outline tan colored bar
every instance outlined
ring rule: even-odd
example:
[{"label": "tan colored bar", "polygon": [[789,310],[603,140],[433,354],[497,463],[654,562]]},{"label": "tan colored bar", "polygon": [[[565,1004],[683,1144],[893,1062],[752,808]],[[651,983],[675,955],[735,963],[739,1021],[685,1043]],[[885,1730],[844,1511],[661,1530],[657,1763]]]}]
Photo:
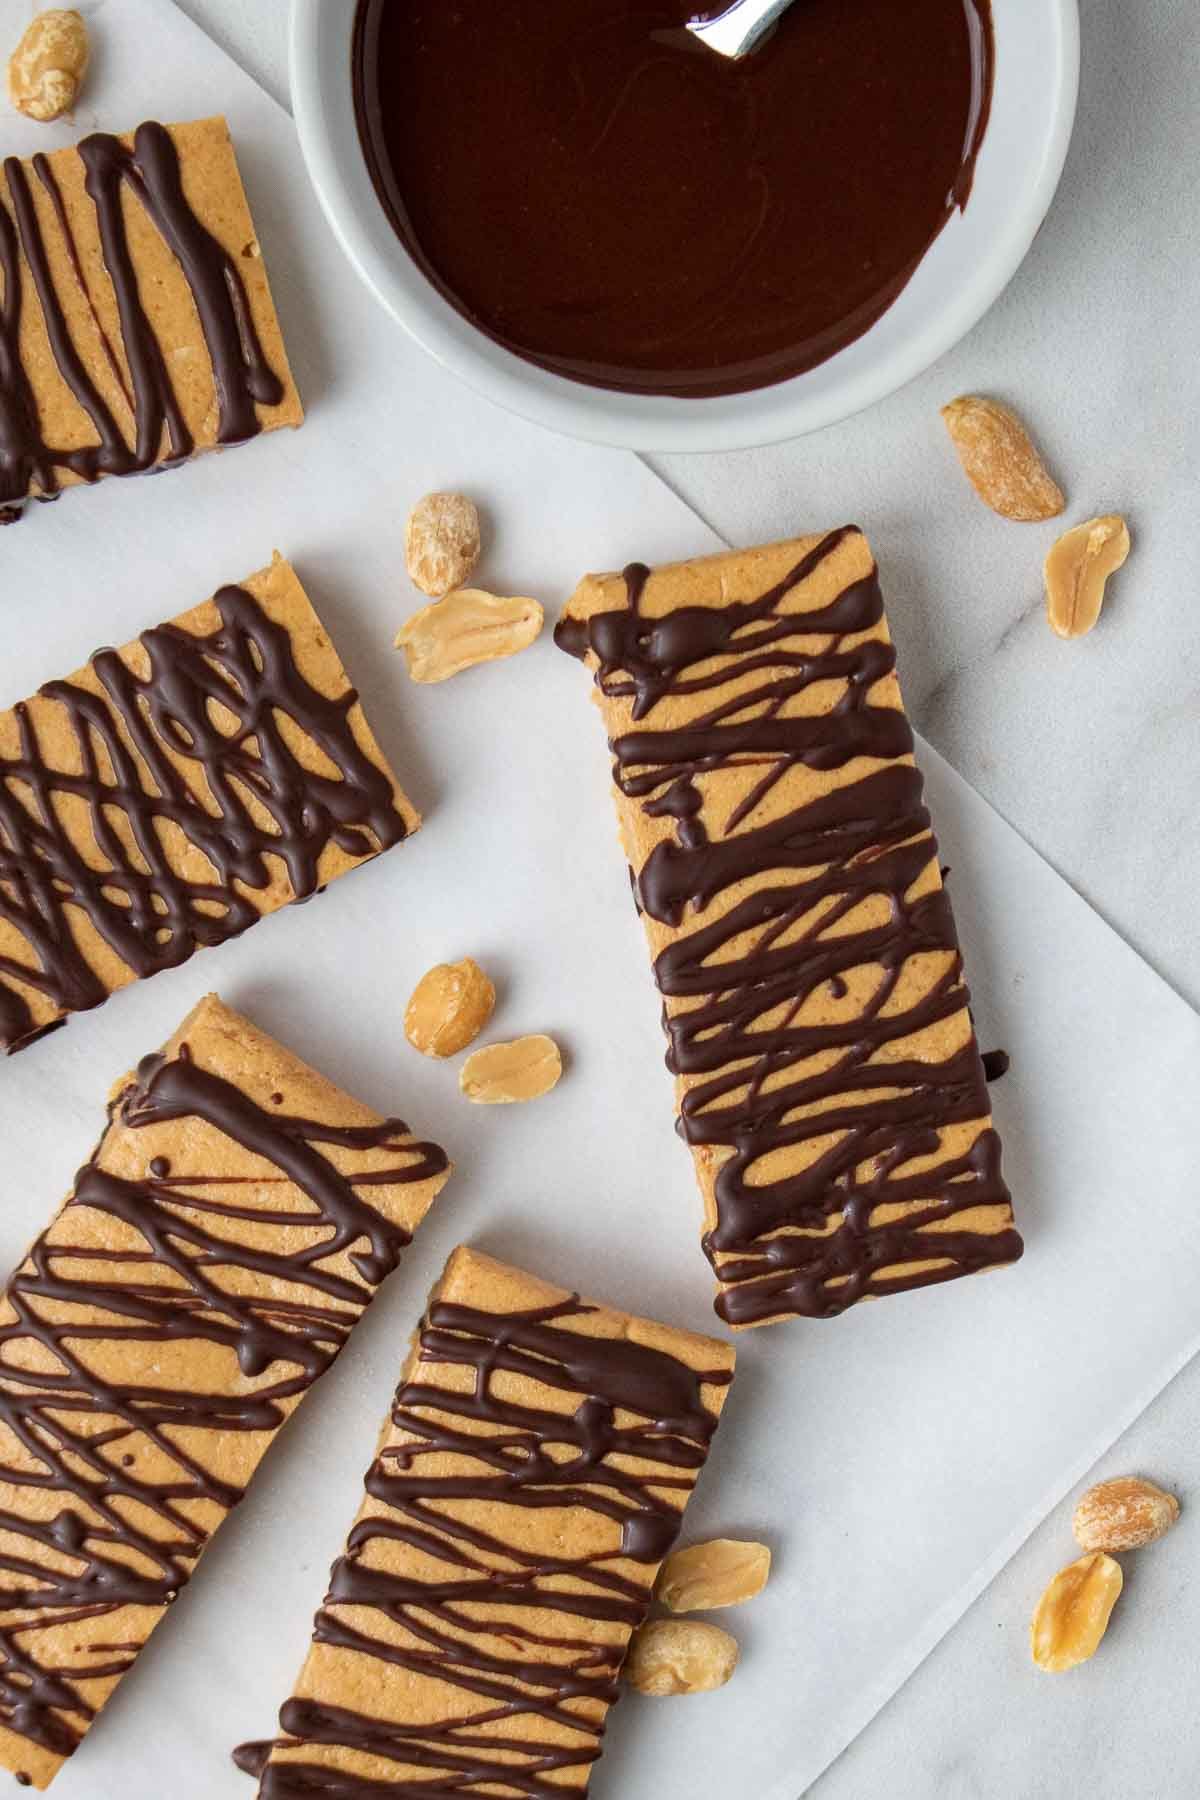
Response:
[{"label": "tan colored bar", "polygon": [[181,963],[199,947],[220,942],[296,898],[310,894],[415,831],[421,820],[387,765],[327,634],[291,566],[277,556],[270,566],[117,651],[98,652],[89,665],[0,716],[0,1048],[19,1049],[70,1013],[93,1006],[131,980]]},{"label": "tan colored bar", "polygon": [[163,1049],[115,1087],[109,1126],[69,1198],[7,1284],[0,1310],[0,1764],[42,1789],[82,1738],[249,1482],[279,1427],[334,1358],[448,1176],[444,1154],[353,1099],[211,995],[191,1012]]},{"label": "tan colored bar", "polygon": [[[0,351],[0,400],[0,508],[112,473],[133,473],[280,427],[299,425],[303,418],[226,121],[216,117],[164,127],[148,126],[117,139],[83,140],[122,146],[130,159],[108,238],[80,147],[6,163],[0,177]],[[146,169],[163,165],[163,129],[168,160],[173,148],[185,210],[165,215],[160,200],[172,181],[146,182]],[[184,241],[172,241],[172,219],[184,226]],[[121,264],[127,256],[133,282],[122,281]]]},{"label": "tan colored bar", "polygon": [[645,1614],[653,1584],[708,1450],[733,1373],[731,1346],[590,1303],[468,1248],[457,1249],[435,1289],[366,1483],[367,1493],[314,1626],[314,1640],[273,1746],[247,1746],[240,1760],[261,1770],[261,1800],[287,1800],[333,1787],[409,1796],[442,1792],[585,1794],[630,1635]]},{"label": "tan colored bar", "polygon": [[704,1199],[706,1248],[721,1283],[717,1311],[739,1328],[797,1314],[829,1316],[862,1299],[949,1279],[1020,1256],[964,984],[958,942],[906,722],[873,557],[862,532],[853,528],[651,570],[587,577],[567,605],[557,640],[588,663],[614,760],[614,789],[621,835],[661,990],[679,1109]]}]

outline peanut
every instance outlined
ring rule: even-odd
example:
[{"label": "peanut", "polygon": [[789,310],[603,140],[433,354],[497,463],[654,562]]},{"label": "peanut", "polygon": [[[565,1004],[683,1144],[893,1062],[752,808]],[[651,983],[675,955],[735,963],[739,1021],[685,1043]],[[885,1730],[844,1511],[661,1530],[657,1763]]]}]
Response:
[{"label": "peanut", "polygon": [[411,616],[394,641],[405,653],[411,678],[419,683],[441,682],[477,664],[513,655],[531,645],[541,631],[544,618],[543,608],[532,598],[499,598],[482,590],[462,588]]},{"label": "peanut", "polygon": [[1108,514],[1074,527],[1059,538],[1047,556],[1044,569],[1048,617],[1052,628],[1061,638],[1075,638],[1087,634],[1098,622],[1109,576],[1125,564],[1130,550],[1130,535],[1123,517]]},{"label": "peanut", "polygon": [[656,1619],[646,1623],[634,1634],[622,1672],[623,1680],[637,1691],[648,1696],[662,1697],[711,1691],[725,1685],[734,1673],[739,1657],[738,1643],[729,1633],[717,1627],[699,1622]]},{"label": "peanut", "polygon": [[439,964],[427,971],[412,993],[404,1014],[404,1030],[410,1044],[423,1054],[437,1058],[451,1057],[472,1042],[490,1019],[495,1005],[494,984],[472,958],[466,958],[455,964]]},{"label": "peanut", "polygon": [[1019,521],[1041,521],[1061,514],[1066,504],[1063,493],[1048,473],[1022,422],[1010,409],[990,398],[967,395],[958,397],[942,409],[942,416],[967,477],[983,502],[1002,517]]},{"label": "peanut", "polygon": [[770,1574],[771,1554],[767,1546],[762,1543],[717,1539],[673,1552],[663,1565],[656,1587],[657,1596],[667,1610],[675,1614],[717,1609],[737,1605],[761,1593]]},{"label": "peanut", "polygon": [[441,492],[425,496],[412,510],[406,523],[405,546],[408,573],[416,586],[431,597],[441,597],[465,583],[478,563],[481,544],[480,521],[477,509],[470,500],[458,494]]},{"label": "peanut", "polygon": [[87,25],[78,10],[54,9],[38,13],[28,26],[8,62],[8,86],[11,102],[19,112],[37,121],[49,122],[70,111],[76,104],[89,63],[90,47]]},{"label": "peanut", "polygon": [[534,1034],[509,1042],[496,1043],[477,1050],[468,1058],[460,1073],[460,1089],[467,1098],[479,1104],[504,1104],[528,1101],[544,1095],[556,1085],[562,1074],[561,1054],[555,1042],[548,1035]]},{"label": "peanut", "polygon": [[1137,1477],[1125,1477],[1102,1482],[1088,1490],[1079,1501],[1073,1517],[1073,1532],[1080,1546],[1087,1551],[1122,1551],[1142,1547],[1162,1537],[1176,1522],[1180,1508],[1175,1497],[1147,1480]]},{"label": "peanut", "polygon": [[1031,1647],[1036,1666],[1048,1672],[1063,1672],[1089,1659],[1099,1647],[1123,1584],[1122,1568],[1108,1555],[1096,1551],[1071,1563],[1054,1577],[1040,1599],[1031,1624]]}]

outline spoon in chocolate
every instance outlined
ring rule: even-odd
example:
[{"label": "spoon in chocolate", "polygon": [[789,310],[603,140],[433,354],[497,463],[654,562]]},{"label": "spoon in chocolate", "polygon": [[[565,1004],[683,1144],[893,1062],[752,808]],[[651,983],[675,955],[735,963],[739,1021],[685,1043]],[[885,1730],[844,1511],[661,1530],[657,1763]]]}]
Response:
[{"label": "spoon in chocolate", "polygon": [[720,55],[732,59],[739,59],[747,55],[787,8],[792,0],[735,0],[716,14],[696,17],[688,21],[686,28],[697,40]]}]

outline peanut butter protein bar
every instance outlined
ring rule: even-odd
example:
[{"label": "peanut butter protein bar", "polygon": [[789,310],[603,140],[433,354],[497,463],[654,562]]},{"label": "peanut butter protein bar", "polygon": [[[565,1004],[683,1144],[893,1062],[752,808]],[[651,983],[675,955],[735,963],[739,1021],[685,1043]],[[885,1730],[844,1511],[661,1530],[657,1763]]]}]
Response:
[{"label": "peanut butter protein bar", "polygon": [[246,1486],[281,1425],[333,1360],[448,1176],[444,1152],[352,1099],[212,996],[187,1017],[160,1053],[148,1057],[112,1091],[107,1129],[71,1194],[7,1284],[0,1306],[0,1765],[41,1789],[78,1745]]},{"label": "peanut butter protein bar", "polygon": [[199,452],[242,442],[262,431],[301,424],[303,412],[288,363],[226,122],[212,118],[172,126],[147,121],[129,136],[93,133],[73,148],[4,160],[0,178],[0,518],[30,497],[53,499],[64,487],[176,464]]},{"label": "peanut butter protein bar", "polygon": [[305,1800],[314,1795],[422,1800],[434,1795],[580,1796],[586,1792],[630,1636],[646,1614],[658,1567],[677,1536],[684,1507],[706,1457],[733,1374],[731,1346],[599,1306],[467,1248],[459,1248],[434,1290],[366,1483],[366,1495],[315,1621],[313,1642],[293,1695],[282,1708],[279,1739],[239,1749],[238,1765],[260,1777],[260,1800]]},{"label": "peanut butter protein bar", "polygon": [[719,1279],[718,1313],[737,1328],[797,1315],[832,1316],[857,1302],[1015,1261],[1022,1248],[1004,1183],[953,918],[903,708],[874,560],[864,535],[854,528],[658,569],[587,577],[568,604],[556,640],[592,669],[611,751],[620,830],[660,989],[682,1134],[692,1150],[705,1205],[704,1245]]},{"label": "peanut butter protein bar", "polygon": [[93,1007],[134,979],[179,965],[198,948],[221,943],[292,900],[305,897],[406,837],[421,823],[382,756],[334,648],[290,565],[278,557],[269,567],[122,648],[98,651],[86,667],[0,715],[0,1049],[18,1050],[73,1012]]}]

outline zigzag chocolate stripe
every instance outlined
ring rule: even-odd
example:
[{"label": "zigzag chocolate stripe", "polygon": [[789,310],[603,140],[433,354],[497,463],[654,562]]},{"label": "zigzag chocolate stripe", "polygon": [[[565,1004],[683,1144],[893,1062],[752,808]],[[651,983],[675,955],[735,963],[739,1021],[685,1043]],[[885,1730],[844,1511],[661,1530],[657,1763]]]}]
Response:
[{"label": "zigzag chocolate stripe", "polygon": [[[645,1616],[656,1567],[675,1539],[684,1502],[706,1457],[717,1420],[702,1400],[704,1383],[728,1384],[729,1370],[696,1371],[661,1350],[629,1340],[583,1335],[560,1323],[593,1311],[575,1297],[538,1311],[497,1314],[435,1301],[420,1333],[420,1362],[471,1369],[469,1389],[410,1378],[397,1392],[391,1422],[402,1439],[386,1443],[366,1479],[367,1492],[380,1506],[355,1525],[315,1624],[314,1641],[369,1657],[491,1704],[406,1726],[308,1698],[290,1700],[281,1711],[282,1746],[323,1745],[381,1757],[423,1775],[376,1781],[318,1760],[267,1759],[273,1744],[242,1747],[239,1766],[262,1776],[261,1800],[309,1800],[316,1794],[346,1800],[421,1800],[477,1793],[490,1785],[529,1800],[555,1800],[583,1790],[578,1778],[599,1755],[606,1709],[616,1701],[625,1641],[607,1644],[588,1634],[590,1621],[635,1628]],[[620,1524],[617,1552],[550,1558],[529,1554],[455,1510],[460,1501],[526,1508],[581,1508]],[[565,1413],[505,1400],[495,1386],[500,1373],[516,1374],[579,1397],[580,1405]],[[372,1548],[389,1540],[416,1553],[403,1575],[380,1568]],[[532,1719],[558,1727],[557,1741],[547,1742],[528,1731]],[[642,1580],[613,1566],[619,1556],[648,1566]],[[560,1621],[549,1631],[522,1618],[537,1609]],[[453,1456],[456,1473],[438,1473],[428,1459]],[[427,1558],[456,1572],[437,1579]],[[617,1424],[617,1412],[636,1414],[638,1422]]]},{"label": "zigzag chocolate stripe", "polygon": [[[672,1071],[688,1079],[679,1124],[689,1146],[721,1151],[715,1183],[716,1220],[704,1243],[723,1285],[717,1311],[741,1326],[789,1313],[828,1317],[867,1296],[941,1281],[1019,1256],[981,1066],[972,1032],[941,1062],[892,1052],[928,1026],[965,1014],[969,1002],[950,905],[941,886],[912,895],[938,854],[903,711],[872,702],[874,685],[895,670],[894,649],[880,634],[883,606],[874,568],[822,607],[801,611],[787,600],[854,531],[850,527],[827,536],[771,590],[748,602],[643,615],[638,605],[650,571],[637,564],[626,571],[627,606],[562,622],[556,635],[563,649],[598,658],[597,683],[607,698],[628,700],[639,727],[611,741],[617,789],[650,816],[674,820],[674,836],[657,844],[635,875],[635,896],[644,912],[676,932],[655,960]],[[860,760],[865,770],[773,818],[759,810],[796,766],[833,774]],[[727,817],[717,819],[701,784],[718,771],[760,768],[763,772]],[[805,1004],[822,989],[841,1002],[865,968],[871,974],[861,1003],[829,1022],[805,1022]],[[998,1209],[998,1229],[954,1228],[955,1216],[974,1208]],[[941,1133],[977,1120],[981,1126],[963,1153],[946,1152]],[[803,698],[817,683],[838,684],[832,708],[804,710]],[[901,988],[904,973],[933,952],[944,972]],[[686,702],[683,721],[656,727],[654,709],[667,700]],[[715,903],[715,918],[688,928],[688,916]],[[721,904],[745,881],[751,891]]]},{"label": "zigzag chocolate stripe", "polygon": [[[192,1063],[184,1045],[174,1061],[150,1056],[112,1105],[114,1125],[127,1131],[187,1118],[218,1132],[275,1171],[241,1176],[180,1171],[156,1156],[142,1178],[121,1177],[103,1165],[107,1138],[77,1177],[72,1197],[7,1285],[0,1323],[0,1723],[61,1757],[72,1753],[96,1713],[89,1684],[120,1676],[132,1665],[157,1617],[123,1609],[162,1609],[175,1598],[216,1526],[241,1497],[242,1488],[219,1476],[215,1459],[181,1433],[271,1433],[332,1361],[410,1237],[355,1191],[360,1186],[423,1182],[448,1167],[438,1147],[412,1141],[399,1120],[346,1128],[264,1110],[236,1086]],[[194,1343],[200,1369],[212,1368],[212,1349],[234,1351],[247,1384],[187,1387],[159,1372],[159,1361]],[[239,1191],[288,1181],[312,1204],[285,1211],[239,1203]],[[254,1221],[258,1248],[240,1242],[239,1221]],[[74,1625],[81,1639],[63,1656],[61,1628]],[[347,1252],[356,1277],[336,1266]]]}]

